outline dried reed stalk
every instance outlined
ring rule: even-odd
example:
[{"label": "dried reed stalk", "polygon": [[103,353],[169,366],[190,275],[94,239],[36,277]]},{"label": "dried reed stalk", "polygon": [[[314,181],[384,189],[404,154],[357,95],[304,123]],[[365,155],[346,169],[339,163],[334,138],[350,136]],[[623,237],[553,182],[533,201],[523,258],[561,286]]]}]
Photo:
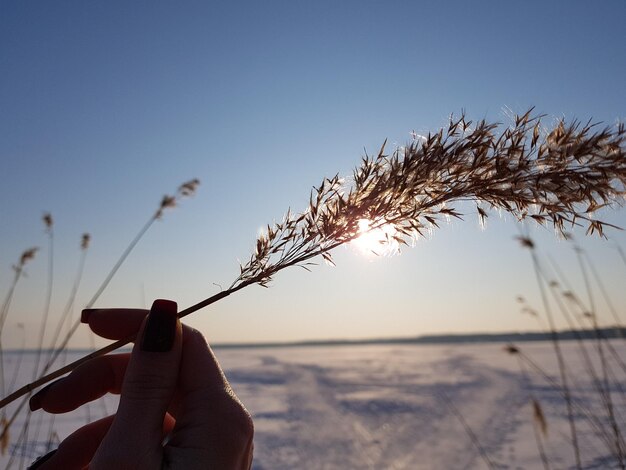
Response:
[{"label": "dried reed stalk", "polygon": [[[4,351],[2,340],[2,332],[10,309],[10,305],[16,288],[19,281],[24,273],[26,264],[34,258],[38,250],[37,246],[24,251],[21,255],[19,261],[13,266],[14,276],[10,288],[0,310],[0,390],[3,395],[5,394]],[[0,435],[0,455],[4,455],[8,447],[9,441],[9,437],[8,428],[10,424],[5,412],[4,408],[0,414],[0,428],[2,428],[2,432]]]},{"label": "dried reed stalk", "polygon": [[[266,287],[275,274],[287,267],[298,266],[308,269],[311,259],[320,256],[332,264],[331,250],[358,237],[361,220],[369,220],[369,231],[388,225],[396,231],[387,240],[404,246],[439,224],[441,218],[462,217],[462,213],[449,205],[461,201],[475,201],[480,219],[486,219],[488,208],[512,213],[518,220],[531,219],[542,225],[549,224],[562,233],[568,225],[584,225],[589,233],[602,234],[607,224],[591,217],[594,211],[605,206],[622,203],[626,184],[625,131],[624,124],[598,130],[597,124],[561,121],[549,131],[543,131],[542,116],[534,116],[532,109],[523,115],[515,117],[513,124],[507,128],[483,120],[474,124],[463,116],[451,119],[447,128],[414,141],[388,155],[384,145],[376,157],[365,156],[348,183],[337,176],[324,179],[321,185],[313,190],[307,210],[297,216],[289,211],[282,222],[271,225],[257,239],[255,249],[248,261],[240,266],[240,273],[229,288],[180,312],[181,318],[254,283]],[[0,408],[41,385],[72,370],[82,362],[120,347],[135,339],[129,336],[26,386],[0,401]]]},{"label": "dried reed stalk", "polygon": [[[180,185],[175,195],[164,195],[160,201],[157,209],[136,235],[121,255],[85,308],[90,308],[97,300],[107,287],[121,266],[155,221],[160,220],[166,210],[176,207],[181,199],[194,195],[201,181],[195,178]],[[33,248],[23,253],[19,263],[14,268],[16,275],[0,315],[0,334],[8,312],[8,308],[15,286],[21,275],[26,262],[33,258],[38,248]],[[53,351],[43,369],[41,374],[45,375],[58,357],[66,348],[69,341],[80,326],[80,320],[76,320],[58,346],[55,344],[58,338],[56,334],[52,344]],[[5,439],[10,427],[25,405],[28,398],[28,395],[15,409],[10,419],[1,419],[0,442]],[[89,245],[91,238],[90,234],[82,234],[81,247],[84,254]],[[53,222],[50,214],[44,214],[43,220],[49,232],[51,230]],[[4,373],[0,377],[2,385],[2,395],[4,395]],[[2,364],[2,347],[0,338],[0,372]],[[24,430],[30,421],[26,420]],[[37,383],[42,380],[41,378],[32,383]],[[5,418],[4,409],[1,416]],[[26,395],[26,392],[15,397]],[[104,354],[101,350],[99,355]],[[15,391],[11,396],[16,395]]]},{"label": "dried reed stalk", "polygon": [[[123,252],[109,272],[106,277],[88,303],[85,308],[91,308],[108,286],[111,281],[122,265],[153,224],[162,218],[165,210],[175,208],[182,198],[193,196],[201,182],[195,178],[180,185],[175,195],[166,194],[162,198],[157,209],[139,231]],[[80,321],[78,318],[74,323],[69,330],[44,367],[43,374],[47,372],[59,355],[66,348],[68,343],[80,326]],[[84,250],[88,247],[90,240],[90,235],[84,234],[82,240],[81,248]],[[53,345],[56,346],[56,339]]]}]

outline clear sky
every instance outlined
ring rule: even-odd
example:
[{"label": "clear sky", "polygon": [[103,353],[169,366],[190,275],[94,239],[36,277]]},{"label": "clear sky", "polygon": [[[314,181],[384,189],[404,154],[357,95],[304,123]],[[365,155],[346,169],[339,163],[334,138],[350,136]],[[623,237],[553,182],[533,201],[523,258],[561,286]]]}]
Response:
[{"label": "clear sky", "polygon": [[[411,131],[426,133],[446,124],[449,115],[465,110],[470,117],[506,122],[511,112],[523,112],[532,105],[550,118],[592,118],[610,125],[626,117],[626,1],[440,2],[390,1],[146,2],[31,2],[0,0],[0,293],[4,299],[12,276],[11,266],[30,245],[42,248],[19,284],[3,336],[5,346],[19,345],[26,330],[26,345],[34,344],[45,301],[47,250],[41,215],[50,210],[55,220],[53,320],[66,302],[78,263],[80,236],[85,230],[93,235],[77,306],[88,300],[125,247],[155,209],[161,197],[192,177],[202,180],[197,196],[169,213],[151,229],[95,306],[143,308],[159,297],[175,299],[183,309],[229,285],[237,274],[238,260],[247,258],[260,226],[281,218],[287,208],[303,210],[311,187],[327,176],[349,173],[365,150],[376,152],[385,138],[398,146],[409,140]],[[471,212],[464,222],[454,222],[395,258],[371,259],[350,248],[337,250],[335,269],[322,264],[311,273],[300,270],[279,274],[269,290],[253,286],[190,318],[213,342],[378,337],[450,332],[532,330],[538,324],[518,311],[517,294],[540,306],[529,256],[514,240],[520,229],[510,217],[492,216],[484,232]],[[578,238],[593,257],[617,306],[626,306],[626,268],[614,246],[626,246],[626,235],[610,230],[611,242]],[[569,272],[573,285],[581,278],[569,244],[556,241],[550,230],[531,229],[532,236]],[[626,212],[601,213],[607,220],[626,227]],[[72,344],[87,345],[82,331]]]}]

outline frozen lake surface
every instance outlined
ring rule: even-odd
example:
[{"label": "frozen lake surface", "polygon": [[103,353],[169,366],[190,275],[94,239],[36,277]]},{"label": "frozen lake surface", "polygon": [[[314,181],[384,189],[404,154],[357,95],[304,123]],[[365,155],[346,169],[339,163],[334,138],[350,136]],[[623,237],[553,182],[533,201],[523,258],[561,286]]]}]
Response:
[{"label": "frozen lake surface", "polygon": [[[547,425],[547,434],[539,437],[551,468],[573,468],[575,463],[565,403],[560,390],[550,383],[560,383],[556,358],[552,345],[548,341],[518,344],[524,354],[548,374],[546,378],[525,361],[522,372],[518,358],[505,352],[502,344],[388,345],[309,346],[260,348],[217,348],[216,353],[235,391],[252,414],[255,424],[255,469],[474,469],[489,468],[478,447],[482,449],[494,468],[511,469],[543,468],[537,445],[538,427],[533,419],[532,396],[540,403]],[[580,451],[585,468],[619,468],[610,451],[606,432],[611,428],[602,401],[576,343],[562,342],[573,399]],[[56,417],[52,426],[49,417],[40,411],[32,415],[28,443],[15,445],[24,420],[22,416],[12,427],[9,452],[14,456],[11,468],[24,468],[34,457],[81,425],[115,411],[116,399],[110,397],[83,410]],[[613,351],[605,351],[616,424],[624,430],[626,412],[626,373],[614,355],[626,357],[626,342],[613,341]],[[8,354],[5,360],[7,377],[18,359],[18,354]],[[586,342],[586,350],[596,358],[595,342]],[[32,357],[25,353],[22,357],[24,371]],[[10,455],[0,458],[0,464],[6,468]],[[33,431],[38,421],[42,422],[39,433]],[[594,359],[595,369],[600,373],[599,362]]]}]

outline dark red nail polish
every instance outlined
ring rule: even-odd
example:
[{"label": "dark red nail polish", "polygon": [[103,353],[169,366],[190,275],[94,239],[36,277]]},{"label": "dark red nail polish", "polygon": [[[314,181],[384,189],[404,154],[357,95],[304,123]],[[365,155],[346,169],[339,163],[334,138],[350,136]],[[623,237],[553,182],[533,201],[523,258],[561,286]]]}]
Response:
[{"label": "dark red nail polish", "polygon": [[44,395],[48,392],[51,387],[62,380],[64,379],[62,378],[54,381],[48,384],[41,389],[30,398],[29,403],[29,407],[31,411],[35,411],[41,409],[41,401]]},{"label": "dark red nail polish", "polygon": [[177,303],[172,301],[161,299],[157,299],[152,305],[143,334],[141,345],[141,350],[151,352],[166,352],[171,350],[175,339],[177,316]]},{"label": "dark red nail polish", "polygon": [[38,468],[52,457],[57,451],[57,449],[54,450],[38,458],[29,466],[27,470],[33,470]]},{"label": "dark red nail polish", "polygon": [[81,313],[81,323],[88,323],[89,318],[92,314],[94,312],[100,309],[83,309]]}]

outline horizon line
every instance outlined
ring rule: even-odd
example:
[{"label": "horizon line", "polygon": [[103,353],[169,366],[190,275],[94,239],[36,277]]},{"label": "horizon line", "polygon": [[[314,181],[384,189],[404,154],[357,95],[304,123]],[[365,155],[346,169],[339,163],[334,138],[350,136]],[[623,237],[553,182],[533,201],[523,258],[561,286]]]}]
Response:
[{"label": "horizon line", "polygon": [[[539,331],[527,331],[523,332],[503,332],[495,333],[491,332],[475,333],[448,333],[401,337],[378,337],[351,339],[344,338],[283,341],[235,342],[212,343],[210,348],[217,349],[288,347],[325,346],[373,345],[380,344],[442,344],[510,342],[514,341],[525,342],[551,340],[553,335],[551,332]],[[626,328],[617,326],[594,329],[569,329],[557,331],[558,340],[567,341],[579,339],[597,339],[599,335],[604,339],[626,338]],[[35,353],[39,351],[33,348],[19,349],[12,348],[4,351],[6,353]],[[92,348],[77,347],[66,350],[75,352],[93,352]],[[119,351],[131,351],[130,347],[119,348]],[[47,348],[40,351],[53,351],[57,349]]]}]

